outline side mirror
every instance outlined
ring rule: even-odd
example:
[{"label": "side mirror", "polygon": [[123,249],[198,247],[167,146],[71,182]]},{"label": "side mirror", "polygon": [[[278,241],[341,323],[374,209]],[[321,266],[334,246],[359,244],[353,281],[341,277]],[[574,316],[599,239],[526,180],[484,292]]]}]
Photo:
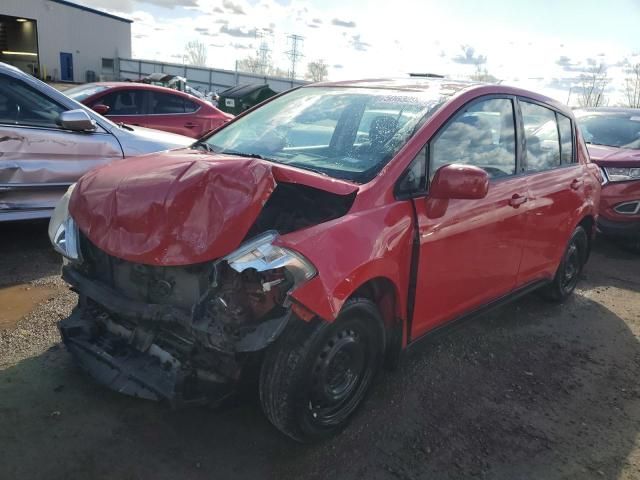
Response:
[{"label": "side mirror", "polygon": [[454,164],[444,166],[437,170],[429,188],[429,197],[437,199],[481,199],[487,196],[489,185],[489,177],[486,171],[478,167],[468,165]]},{"label": "side mirror", "polygon": [[64,129],[75,131],[91,132],[96,130],[96,122],[82,109],[65,111],[61,113],[57,120],[57,124]]},{"label": "side mirror", "polygon": [[101,115],[105,115],[109,112],[110,108],[108,105],[100,104],[96,104],[91,107],[95,112]]}]

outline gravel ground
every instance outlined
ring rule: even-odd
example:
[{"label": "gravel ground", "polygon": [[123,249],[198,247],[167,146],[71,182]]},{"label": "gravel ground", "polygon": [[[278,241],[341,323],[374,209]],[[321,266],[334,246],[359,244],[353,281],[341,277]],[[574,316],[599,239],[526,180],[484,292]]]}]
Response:
[{"label": "gravel ground", "polygon": [[599,240],[576,295],[563,305],[549,305],[534,294],[420,343],[407,353],[398,372],[383,372],[370,399],[345,432],[321,445],[299,446],[279,434],[263,418],[254,393],[221,410],[199,409],[172,411],[158,404],[124,397],[95,385],[72,364],[60,341],[54,324],[71,310],[76,297],[58,280],[59,258],[48,248],[45,223],[0,225],[0,285],[22,283],[52,287],[58,292],[9,329],[0,332],[0,479],[127,479],[296,478],[439,479],[480,478],[503,479],[640,479],[640,343],[640,258]]}]

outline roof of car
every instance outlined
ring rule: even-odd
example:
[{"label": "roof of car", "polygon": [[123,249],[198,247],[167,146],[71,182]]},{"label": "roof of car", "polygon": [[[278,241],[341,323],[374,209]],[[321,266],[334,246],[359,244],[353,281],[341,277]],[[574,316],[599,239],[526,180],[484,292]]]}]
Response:
[{"label": "roof of car", "polygon": [[446,78],[419,77],[398,78],[400,79],[388,78],[370,79],[347,81],[312,83],[302,88],[325,87],[345,87],[364,88],[410,92],[435,94],[442,98],[451,98],[455,96],[473,92],[477,95],[513,95],[528,98],[548,104],[554,107],[565,114],[570,115],[571,110],[564,104],[544,95],[531,91],[506,85],[477,82]]},{"label": "roof of car", "polygon": [[152,90],[169,93],[185,95],[191,99],[195,99],[201,101],[199,98],[186,92],[162,86],[138,82],[120,82],[114,81],[112,82],[94,82],[90,84],[86,84],[86,86],[94,85],[103,86],[109,88],[126,88],[141,89]]},{"label": "roof of car", "polygon": [[369,79],[315,83],[308,86],[328,86],[353,87],[379,89],[388,89],[408,91],[424,91],[437,86],[440,88],[446,87],[447,89],[460,90],[476,85],[482,85],[481,83],[475,82],[442,78],[429,78],[411,77],[409,78],[389,78]]},{"label": "roof of car", "polygon": [[582,112],[597,113],[606,114],[604,113],[615,114],[640,115],[640,108],[618,107],[594,107],[590,108],[581,108],[574,110],[577,112]]}]

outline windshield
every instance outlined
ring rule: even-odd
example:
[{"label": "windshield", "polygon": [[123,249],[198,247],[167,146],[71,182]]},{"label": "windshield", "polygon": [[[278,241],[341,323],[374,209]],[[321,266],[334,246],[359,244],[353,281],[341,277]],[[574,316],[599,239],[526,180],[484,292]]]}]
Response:
[{"label": "windshield", "polygon": [[632,149],[640,149],[640,116],[612,114],[611,115],[586,113],[582,115],[577,115],[578,125],[586,142],[592,144],[609,146]]},{"label": "windshield", "polygon": [[83,101],[87,98],[95,94],[103,91],[108,89],[108,87],[103,85],[87,84],[89,85],[83,85],[71,88],[63,92],[67,96],[79,102]]},{"label": "windshield", "polygon": [[380,89],[333,87],[309,87],[296,90],[274,100],[234,122],[205,140],[206,148],[215,152],[253,156],[318,172],[337,178],[363,183],[373,178],[407,141],[425,118],[442,102],[438,89],[428,93]]}]

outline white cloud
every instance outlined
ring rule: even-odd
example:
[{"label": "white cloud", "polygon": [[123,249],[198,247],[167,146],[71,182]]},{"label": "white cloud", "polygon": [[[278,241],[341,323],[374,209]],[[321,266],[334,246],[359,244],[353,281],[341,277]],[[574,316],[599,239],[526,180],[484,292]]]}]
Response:
[{"label": "white cloud", "polygon": [[180,59],[186,42],[197,39],[209,46],[209,62],[211,66],[233,70],[235,61],[248,55],[264,41],[270,47],[274,64],[286,71],[289,67],[287,34],[304,35],[302,64],[296,70],[303,71],[305,62],[323,58],[330,66],[330,78],[337,79],[404,75],[410,72],[431,72],[461,78],[472,74],[478,65],[507,83],[537,90],[566,102],[568,89],[591,60],[608,64],[611,81],[611,98],[615,101],[624,79],[625,58],[630,63],[640,62],[640,56],[633,57],[630,47],[593,37],[593,32],[585,31],[578,36],[565,34],[560,27],[544,33],[533,29],[535,22],[496,22],[492,15],[486,15],[479,7],[464,17],[456,9],[456,0],[445,3],[434,0],[396,3],[391,9],[387,0],[369,0],[366,5],[328,0],[322,1],[300,0],[285,6],[275,0],[119,0],[88,0],[88,4],[133,18],[133,48],[135,57],[168,60]]}]

